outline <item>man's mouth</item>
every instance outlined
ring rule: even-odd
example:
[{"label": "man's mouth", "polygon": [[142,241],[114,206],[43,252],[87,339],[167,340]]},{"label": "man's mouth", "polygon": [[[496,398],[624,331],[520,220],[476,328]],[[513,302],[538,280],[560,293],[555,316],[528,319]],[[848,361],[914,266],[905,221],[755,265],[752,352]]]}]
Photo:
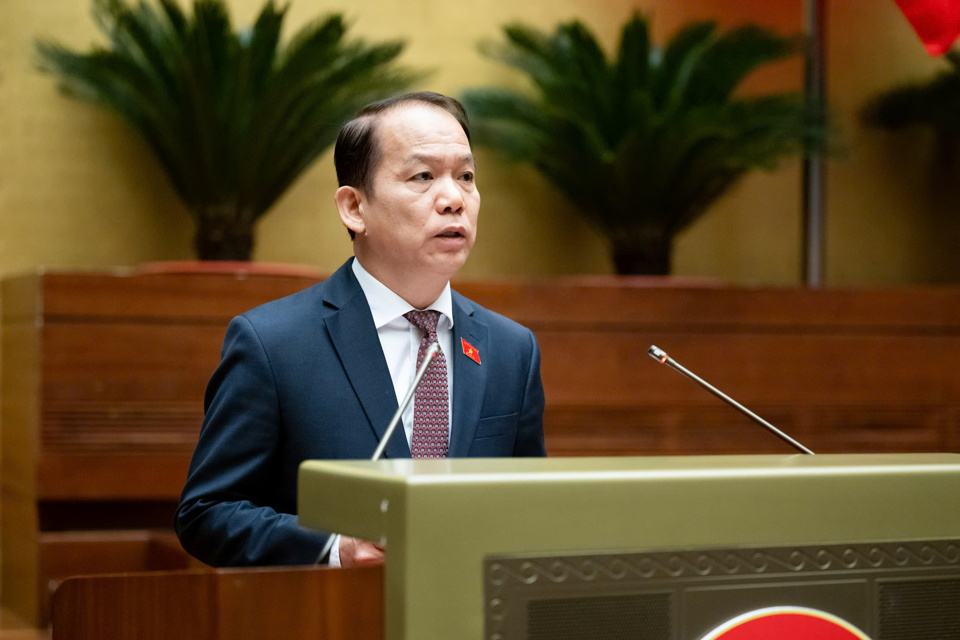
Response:
[{"label": "man's mouth", "polygon": [[455,238],[463,236],[459,231],[446,231],[441,233],[436,237],[447,238]]}]

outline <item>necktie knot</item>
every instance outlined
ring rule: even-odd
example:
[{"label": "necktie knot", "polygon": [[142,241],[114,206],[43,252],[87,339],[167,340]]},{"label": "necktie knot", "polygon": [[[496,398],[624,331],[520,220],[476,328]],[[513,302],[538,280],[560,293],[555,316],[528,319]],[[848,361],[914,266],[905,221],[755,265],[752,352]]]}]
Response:
[{"label": "necktie knot", "polygon": [[412,324],[422,331],[428,336],[435,336],[440,315],[440,312],[433,310],[414,310],[404,314],[404,317]]}]

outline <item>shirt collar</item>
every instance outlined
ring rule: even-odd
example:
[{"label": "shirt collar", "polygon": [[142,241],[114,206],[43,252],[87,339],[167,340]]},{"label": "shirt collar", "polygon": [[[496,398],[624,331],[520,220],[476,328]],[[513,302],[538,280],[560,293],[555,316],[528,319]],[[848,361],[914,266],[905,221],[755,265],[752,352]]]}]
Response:
[{"label": "shirt collar", "polygon": [[[352,264],[352,269],[364,293],[371,311],[375,325],[378,330],[384,326],[396,320],[415,308],[365,270],[355,257]],[[446,323],[451,329],[453,325],[452,300],[451,289],[448,281],[440,296],[426,308],[441,313],[440,324]]]}]

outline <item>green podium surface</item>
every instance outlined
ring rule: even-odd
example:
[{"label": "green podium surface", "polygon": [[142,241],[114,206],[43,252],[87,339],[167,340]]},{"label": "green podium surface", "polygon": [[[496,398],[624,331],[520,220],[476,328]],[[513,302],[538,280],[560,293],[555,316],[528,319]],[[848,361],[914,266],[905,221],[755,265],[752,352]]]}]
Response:
[{"label": "green podium surface", "polygon": [[750,456],[342,461],[306,461],[300,466],[298,506],[301,525],[385,543],[385,637],[389,640],[468,640],[513,636],[485,631],[485,564],[493,557],[529,557],[674,552],[691,550],[779,548],[960,540],[960,454]]}]

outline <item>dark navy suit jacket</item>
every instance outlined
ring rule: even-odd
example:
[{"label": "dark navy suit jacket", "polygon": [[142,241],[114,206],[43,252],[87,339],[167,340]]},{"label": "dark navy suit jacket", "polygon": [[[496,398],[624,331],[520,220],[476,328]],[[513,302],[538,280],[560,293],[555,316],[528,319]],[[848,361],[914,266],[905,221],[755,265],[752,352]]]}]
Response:
[{"label": "dark navy suit jacket", "polygon": [[[315,562],[327,536],[298,527],[296,512],[296,477],[299,463],[307,459],[369,459],[399,405],[369,307],[349,261],[326,281],[233,318],[226,333],[221,360],[208,385],[205,401],[205,418],[176,516],[176,530],[186,551],[213,566],[304,564]],[[450,457],[545,456],[542,422],[544,404],[538,346],[531,331],[453,292],[454,354],[446,354],[453,371],[453,406]],[[399,428],[384,451],[388,458],[410,457],[409,447]],[[460,348],[462,338],[479,350],[481,365],[468,358]]]}]

